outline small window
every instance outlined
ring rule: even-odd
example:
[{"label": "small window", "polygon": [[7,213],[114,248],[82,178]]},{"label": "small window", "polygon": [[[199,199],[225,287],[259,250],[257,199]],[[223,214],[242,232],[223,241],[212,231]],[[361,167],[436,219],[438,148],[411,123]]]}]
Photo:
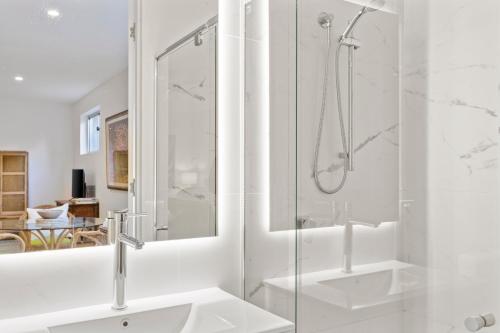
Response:
[{"label": "small window", "polygon": [[100,151],[100,137],[101,119],[101,115],[100,106],[96,106],[90,110],[81,114],[80,117],[80,154],[83,155]]},{"label": "small window", "polygon": [[89,153],[98,152],[100,148],[100,113],[94,113],[89,115],[87,119],[87,152]]}]

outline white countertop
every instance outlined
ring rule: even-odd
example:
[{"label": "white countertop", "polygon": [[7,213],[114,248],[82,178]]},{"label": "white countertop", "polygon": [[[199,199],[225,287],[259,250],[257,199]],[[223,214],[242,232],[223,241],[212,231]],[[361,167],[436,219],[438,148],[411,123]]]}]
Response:
[{"label": "white countertop", "polygon": [[216,312],[226,320],[232,323],[236,327],[227,332],[249,333],[254,332],[278,333],[292,332],[294,327],[293,323],[274,315],[223,291],[218,288],[211,288],[191,292],[167,295],[150,298],[146,298],[128,301],[128,309],[121,311],[112,310],[110,304],[105,304],[31,316],[0,320],[0,333],[46,333],[49,327],[84,321],[124,315],[167,307],[191,303],[208,308]]}]

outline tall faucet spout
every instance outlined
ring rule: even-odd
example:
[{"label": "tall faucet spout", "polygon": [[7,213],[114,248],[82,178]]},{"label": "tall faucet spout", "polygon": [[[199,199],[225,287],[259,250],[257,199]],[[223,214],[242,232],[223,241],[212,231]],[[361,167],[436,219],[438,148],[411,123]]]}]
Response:
[{"label": "tall faucet spout", "polygon": [[[126,210],[123,211],[119,211],[114,213],[115,235],[114,269],[113,303],[112,308],[115,310],[123,310],[127,308],[126,301],[126,286],[127,264],[127,245],[135,249],[143,249],[144,243],[128,235],[127,234],[127,226],[128,214]],[[145,216],[142,213],[141,216]]]},{"label": "tall faucet spout", "polygon": [[344,242],[343,265],[342,271],[348,274],[352,273],[352,264],[353,242],[353,225],[359,225],[374,228],[378,228],[381,224],[380,222],[374,223],[363,222],[355,221],[345,221]]}]

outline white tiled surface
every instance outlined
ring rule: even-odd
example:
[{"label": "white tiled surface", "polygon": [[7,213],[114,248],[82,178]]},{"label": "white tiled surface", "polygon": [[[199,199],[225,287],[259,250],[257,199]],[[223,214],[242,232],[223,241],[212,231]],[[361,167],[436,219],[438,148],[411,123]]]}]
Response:
[{"label": "white tiled surface", "polygon": [[405,315],[405,333],[467,332],[462,322],[467,316],[488,312],[500,315],[499,286],[500,241],[498,175],[498,106],[500,27],[500,4],[496,1],[437,0],[429,1],[416,1],[406,0],[404,13],[402,91],[402,153],[402,196],[409,201],[403,212],[402,248],[405,260],[434,268],[429,280],[443,280],[447,287],[429,290],[428,295],[407,304]]}]

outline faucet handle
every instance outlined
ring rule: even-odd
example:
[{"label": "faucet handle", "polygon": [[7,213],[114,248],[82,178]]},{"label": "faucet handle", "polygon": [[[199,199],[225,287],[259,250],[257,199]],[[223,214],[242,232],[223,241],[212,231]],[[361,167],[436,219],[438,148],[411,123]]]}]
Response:
[{"label": "faucet handle", "polygon": [[118,236],[119,241],[137,250],[139,250],[143,248],[145,244],[145,243],[133,237],[123,233],[120,233]]}]

